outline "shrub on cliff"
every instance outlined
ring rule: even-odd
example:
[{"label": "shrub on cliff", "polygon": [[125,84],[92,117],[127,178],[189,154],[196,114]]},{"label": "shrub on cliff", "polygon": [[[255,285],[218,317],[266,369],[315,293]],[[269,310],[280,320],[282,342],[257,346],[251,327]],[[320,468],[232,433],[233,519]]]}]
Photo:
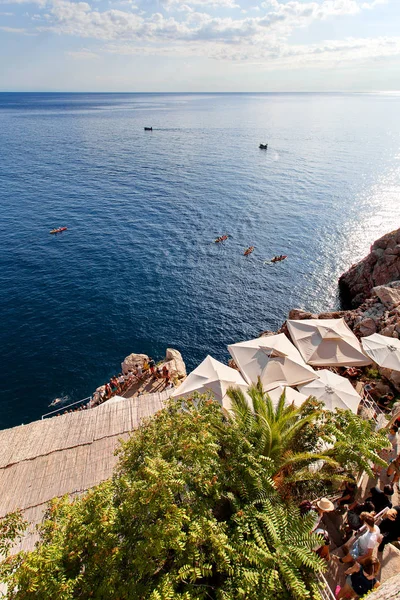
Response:
[{"label": "shrub on cliff", "polygon": [[389,445],[385,432],[375,432],[375,422],[363,419],[348,410],[337,410],[333,412],[326,410],[323,404],[311,398],[299,408],[286,403],[284,392],[275,407],[268,394],[260,384],[249,387],[248,394],[251,400],[252,408],[239,388],[231,388],[228,392],[232,402],[232,426],[237,427],[252,445],[256,453],[270,460],[272,477],[281,495],[285,497],[304,497],[308,491],[313,499],[317,494],[316,485],[320,484],[320,489],[346,477],[339,472],[354,473],[365,471],[372,476],[371,465],[375,463],[384,466],[388,465],[379,457],[378,452]]},{"label": "shrub on cliff", "polygon": [[[52,501],[40,531],[40,541],[35,550],[2,563],[3,577],[8,581],[8,600],[71,600],[75,599],[140,600],[182,599],[186,600],[293,599],[319,599],[314,576],[324,565],[312,550],[321,540],[311,532],[313,516],[301,517],[296,507],[282,501],[273,483],[273,460],[260,453],[242,431],[223,418],[217,403],[201,398],[191,402],[172,402],[141,428],[123,445],[118,467],[113,478],[73,501],[66,497]],[[18,519],[7,524],[12,535],[17,535],[20,524]]]}]

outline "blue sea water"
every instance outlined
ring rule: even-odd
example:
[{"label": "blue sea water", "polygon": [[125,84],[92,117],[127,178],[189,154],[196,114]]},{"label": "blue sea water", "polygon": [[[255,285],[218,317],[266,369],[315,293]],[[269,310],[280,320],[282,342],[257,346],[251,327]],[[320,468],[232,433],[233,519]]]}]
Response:
[{"label": "blue sea water", "polygon": [[[161,359],[167,346],[180,349],[190,370],[209,353],[218,359],[227,360],[226,344],[257,336],[263,330],[279,327],[290,308],[299,306],[316,311],[338,306],[337,276],[367,252],[372,240],[400,225],[400,95],[392,94],[0,94],[0,349],[1,355],[0,428],[38,419],[55,397],[84,398],[119,369],[119,362],[130,352],[144,352]],[[266,266],[263,261],[283,252],[289,256],[285,262]],[[69,231],[56,236],[49,235],[50,228],[67,225]],[[211,242],[225,232],[232,236],[220,246]],[[248,245],[256,246],[252,256],[242,256]],[[259,142],[269,142],[268,151],[258,150]],[[144,126],[153,126],[153,132],[144,132]]]}]

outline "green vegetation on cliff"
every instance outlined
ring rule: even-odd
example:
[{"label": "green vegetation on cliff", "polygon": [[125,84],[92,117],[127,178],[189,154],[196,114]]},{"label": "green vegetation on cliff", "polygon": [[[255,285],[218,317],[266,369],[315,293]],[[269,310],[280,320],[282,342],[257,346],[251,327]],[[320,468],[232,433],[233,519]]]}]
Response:
[{"label": "green vegetation on cliff", "polygon": [[[307,467],[311,460],[309,454],[318,454],[331,475],[337,466],[351,459],[345,446],[361,448],[359,441],[346,438],[346,427],[342,427],[341,452],[333,458],[334,450],[330,449],[324,458],[318,449],[319,437],[325,427],[320,410],[284,408],[282,403],[274,410],[262,390],[258,389],[258,418],[244,412],[239,419],[241,398],[236,403],[237,419],[225,418],[218,404],[206,398],[197,398],[192,401],[172,402],[132,435],[122,446],[119,463],[113,478],[74,500],[67,497],[51,501],[40,531],[40,542],[33,552],[6,559],[0,566],[0,573],[8,585],[8,600],[90,600],[180,600],[317,599],[316,573],[324,568],[324,563],[313,551],[322,541],[311,531],[314,521],[313,514],[301,517],[292,499],[300,497],[298,485],[307,485]],[[4,519],[0,533],[0,553],[5,554],[22,525],[16,515]],[[373,433],[371,425],[366,422],[370,434],[364,440],[365,459],[385,445],[382,437]],[[350,424],[358,420],[343,413],[339,418]],[[280,485],[281,475],[290,479],[290,487]],[[334,419],[329,419],[325,433],[334,426]],[[295,444],[302,446],[296,457]]]}]

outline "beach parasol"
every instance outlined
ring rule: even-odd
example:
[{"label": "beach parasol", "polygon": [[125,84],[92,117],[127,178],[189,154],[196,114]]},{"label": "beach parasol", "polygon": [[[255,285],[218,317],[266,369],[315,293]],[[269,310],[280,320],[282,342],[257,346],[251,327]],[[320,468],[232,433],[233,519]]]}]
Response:
[{"label": "beach parasol", "polygon": [[308,396],[290,387],[286,386],[279,386],[267,392],[271,399],[274,406],[278,404],[280,398],[283,392],[285,392],[285,400],[286,404],[293,404],[297,407],[299,407],[307,400]]},{"label": "beach parasol", "polygon": [[392,337],[388,337],[377,333],[375,333],[367,337],[363,338],[361,342],[365,353],[376,363],[380,366],[391,370],[400,371],[400,340]]},{"label": "beach parasol", "polygon": [[327,409],[332,411],[336,408],[345,409],[349,409],[356,414],[361,398],[352,385],[349,380],[326,369],[318,371],[319,378],[307,384],[298,387],[299,391],[308,397],[311,396],[324,403]]},{"label": "beach parasol", "polygon": [[282,385],[293,386],[308,382],[318,377],[317,373],[309,366],[305,364],[299,352],[283,333],[275,335],[262,337],[228,346],[229,351],[247,382],[256,384],[260,377],[265,392]]},{"label": "beach parasol", "polygon": [[231,409],[230,399],[226,396],[228,387],[237,387],[246,392],[248,384],[237,370],[227,366],[208,355],[196,369],[192,371],[177,389],[173,392],[172,397],[176,398],[189,396],[195,392],[202,393],[211,392],[217,401],[227,409]]},{"label": "beach parasol", "polygon": [[300,352],[305,362],[313,366],[362,366],[371,364],[371,360],[363,353],[361,345],[357,338],[347,325],[343,319],[312,319],[308,320],[288,320],[287,322],[289,333],[294,343]]}]

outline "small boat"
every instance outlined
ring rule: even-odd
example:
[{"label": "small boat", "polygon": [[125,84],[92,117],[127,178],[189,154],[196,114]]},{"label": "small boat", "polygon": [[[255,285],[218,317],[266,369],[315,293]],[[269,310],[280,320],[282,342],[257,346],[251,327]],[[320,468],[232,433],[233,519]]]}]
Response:
[{"label": "small boat", "polygon": [[229,236],[226,234],[223,235],[219,237],[214,240],[214,243],[219,243],[227,240]]},{"label": "small boat", "polygon": [[50,231],[50,234],[56,234],[67,230],[67,227],[59,227],[61,228],[57,228]]},{"label": "small boat", "polygon": [[287,257],[287,255],[280,255],[272,258],[270,262],[273,263],[279,262],[285,260]]},{"label": "small boat", "polygon": [[151,131],[154,129],[151,127],[144,127],[144,130],[147,131]]},{"label": "small boat", "polygon": [[260,143],[259,148],[260,149],[267,150],[268,146],[268,144],[264,144]]},{"label": "small boat", "polygon": [[247,248],[244,252],[244,256],[248,256],[250,254],[254,251],[254,246],[251,246]]}]

